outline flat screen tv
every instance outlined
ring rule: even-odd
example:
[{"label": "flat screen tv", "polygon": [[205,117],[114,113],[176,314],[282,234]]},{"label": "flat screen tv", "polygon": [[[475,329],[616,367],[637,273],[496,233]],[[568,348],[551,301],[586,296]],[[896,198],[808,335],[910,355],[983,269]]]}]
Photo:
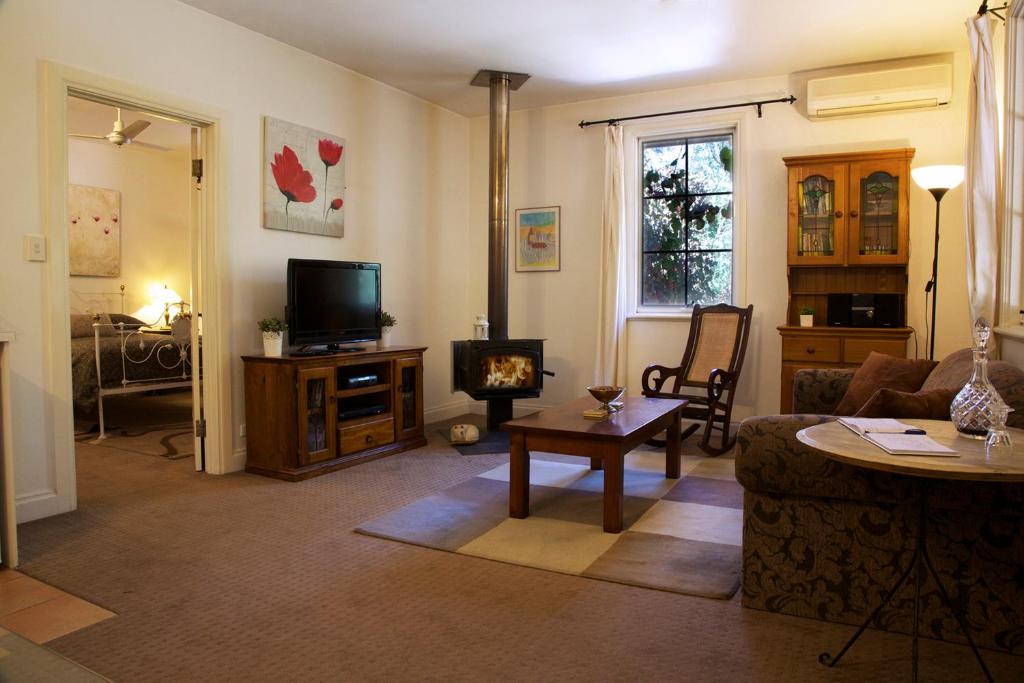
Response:
[{"label": "flat screen tv", "polygon": [[378,325],[381,308],[381,264],[303,259],[289,259],[287,269],[287,308],[286,312],[290,344],[299,346],[327,344],[332,345],[377,340],[381,334]]}]

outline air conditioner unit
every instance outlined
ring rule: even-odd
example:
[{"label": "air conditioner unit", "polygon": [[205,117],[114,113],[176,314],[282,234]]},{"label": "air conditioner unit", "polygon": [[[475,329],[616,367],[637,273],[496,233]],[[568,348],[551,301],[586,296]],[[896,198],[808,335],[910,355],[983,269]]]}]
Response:
[{"label": "air conditioner unit", "polygon": [[952,95],[952,64],[941,63],[812,79],[807,81],[807,114],[811,117],[822,118],[907,109],[935,107],[949,103]]}]

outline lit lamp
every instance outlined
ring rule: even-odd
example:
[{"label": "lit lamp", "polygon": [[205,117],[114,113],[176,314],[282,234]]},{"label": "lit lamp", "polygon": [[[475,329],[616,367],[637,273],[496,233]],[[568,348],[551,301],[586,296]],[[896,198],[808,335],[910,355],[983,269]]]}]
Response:
[{"label": "lit lamp", "polygon": [[964,181],[964,167],[959,165],[935,165],[911,169],[912,178],[917,185],[931,193],[936,202],[935,219],[934,249],[931,278],[925,289],[926,294],[931,293],[932,301],[928,360],[934,360],[937,299],[937,285],[940,209],[941,201],[946,192],[959,186]]},{"label": "lit lamp", "polygon": [[[154,326],[161,325],[166,328],[170,326],[171,319],[184,314],[187,304],[178,293],[164,285],[162,288],[152,290],[152,301],[137,311],[134,316]],[[172,307],[178,307],[178,313],[172,316],[171,311]],[[150,319],[155,322],[149,323]]]}]

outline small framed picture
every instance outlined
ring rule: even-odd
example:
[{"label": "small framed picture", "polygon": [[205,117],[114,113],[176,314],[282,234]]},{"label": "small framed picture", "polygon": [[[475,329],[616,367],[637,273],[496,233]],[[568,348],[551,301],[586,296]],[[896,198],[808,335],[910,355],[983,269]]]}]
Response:
[{"label": "small framed picture", "polygon": [[516,245],[516,272],[553,271],[560,271],[560,206],[517,209],[515,213]]}]

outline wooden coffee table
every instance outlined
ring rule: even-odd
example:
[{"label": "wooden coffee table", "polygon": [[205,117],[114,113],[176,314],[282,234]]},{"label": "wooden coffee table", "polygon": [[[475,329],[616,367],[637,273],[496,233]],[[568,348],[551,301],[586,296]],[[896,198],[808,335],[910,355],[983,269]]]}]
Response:
[{"label": "wooden coffee table", "polygon": [[623,525],[623,481],[624,455],[652,437],[667,429],[666,478],[680,478],[680,412],[688,403],[684,400],[638,397],[625,397],[623,409],[602,421],[586,420],[581,413],[598,405],[592,397],[585,397],[528,416],[503,423],[502,429],[510,432],[510,485],[509,504],[510,518],[526,518],[529,514],[530,450],[588,457],[594,470],[604,469],[604,487],[603,526],[605,533],[620,533]]}]

